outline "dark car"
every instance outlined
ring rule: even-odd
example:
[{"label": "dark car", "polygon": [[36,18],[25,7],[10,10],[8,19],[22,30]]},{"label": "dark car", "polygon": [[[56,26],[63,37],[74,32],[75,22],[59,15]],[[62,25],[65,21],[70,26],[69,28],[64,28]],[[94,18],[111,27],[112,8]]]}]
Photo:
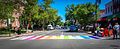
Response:
[{"label": "dark car", "polygon": [[69,27],[70,31],[78,31],[78,26],[74,25],[72,25]]}]

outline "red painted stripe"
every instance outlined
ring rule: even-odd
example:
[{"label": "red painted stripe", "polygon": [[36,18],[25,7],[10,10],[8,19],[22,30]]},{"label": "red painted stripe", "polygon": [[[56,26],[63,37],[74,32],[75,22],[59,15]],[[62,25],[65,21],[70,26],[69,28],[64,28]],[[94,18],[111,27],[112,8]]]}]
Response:
[{"label": "red painted stripe", "polygon": [[34,40],[38,40],[46,36],[41,36],[37,38]]},{"label": "red painted stripe", "polygon": [[29,40],[36,37],[37,36],[33,36],[31,37],[24,40]]}]

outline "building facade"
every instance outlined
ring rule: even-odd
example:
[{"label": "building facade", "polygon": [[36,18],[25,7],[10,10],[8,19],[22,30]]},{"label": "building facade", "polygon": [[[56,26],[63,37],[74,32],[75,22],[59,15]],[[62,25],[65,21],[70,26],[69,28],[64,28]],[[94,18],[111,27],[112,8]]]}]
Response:
[{"label": "building facade", "polygon": [[103,16],[108,16],[113,15],[113,2],[111,1],[109,2],[105,5],[105,15]]},{"label": "building facade", "polygon": [[120,0],[112,0],[113,6],[113,14],[119,13],[120,11]]}]

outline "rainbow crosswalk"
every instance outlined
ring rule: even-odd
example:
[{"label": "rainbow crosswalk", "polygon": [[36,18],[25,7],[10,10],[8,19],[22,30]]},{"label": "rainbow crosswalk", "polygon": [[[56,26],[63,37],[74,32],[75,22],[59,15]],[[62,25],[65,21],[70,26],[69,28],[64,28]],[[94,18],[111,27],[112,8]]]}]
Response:
[{"label": "rainbow crosswalk", "polygon": [[67,36],[62,35],[58,36],[24,36],[16,38],[15,38],[9,40],[35,40],[48,39],[102,39],[100,37],[94,36],[85,36],[79,35],[81,36],[75,36],[69,35]]}]

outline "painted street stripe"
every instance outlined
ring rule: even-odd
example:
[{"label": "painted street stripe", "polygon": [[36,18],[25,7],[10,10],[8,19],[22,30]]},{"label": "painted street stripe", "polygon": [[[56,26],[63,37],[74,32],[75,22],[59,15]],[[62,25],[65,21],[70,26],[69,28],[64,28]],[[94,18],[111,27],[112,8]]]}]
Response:
[{"label": "painted street stripe", "polygon": [[39,39],[45,39],[49,36],[45,36],[41,38]]},{"label": "painted street stripe", "polygon": [[37,37],[31,39],[29,40],[34,40],[39,37],[42,37],[40,36],[35,36]]},{"label": "painted street stripe", "polygon": [[70,35],[69,38],[70,39],[76,39],[74,37]]},{"label": "painted street stripe", "polygon": [[52,37],[50,36],[45,37],[47,38],[43,38],[46,39],[50,39]]},{"label": "painted street stripe", "polygon": [[60,39],[60,36],[56,36],[57,38],[55,39]]},{"label": "painted street stripe", "polygon": [[79,36],[75,36],[75,39],[85,39]]},{"label": "painted street stripe", "polygon": [[67,36],[62,35],[58,36],[25,36],[12,39],[9,40],[34,40],[47,39],[102,39],[100,37],[94,36],[75,36],[69,35]]},{"label": "painted street stripe", "polygon": [[68,36],[64,36],[64,39],[69,39],[69,37]]},{"label": "painted street stripe", "polygon": [[64,35],[62,35],[61,34],[60,39],[64,39]]},{"label": "painted street stripe", "polygon": [[20,40],[24,37],[17,37],[19,38],[10,39],[13,40]]},{"label": "painted street stripe", "polygon": [[57,37],[55,36],[53,36],[49,39],[57,39]]},{"label": "painted street stripe", "polygon": [[35,39],[38,40],[46,36],[41,36]]},{"label": "painted street stripe", "polygon": [[90,37],[84,36],[79,36],[85,39],[92,39]]},{"label": "painted street stripe", "polygon": [[29,40],[36,37],[37,36],[32,36],[32,37],[24,39],[25,40]]},{"label": "painted street stripe", "polygon": [[95,39],[99,39],[99,38],[92,36],[88,36]]}]

